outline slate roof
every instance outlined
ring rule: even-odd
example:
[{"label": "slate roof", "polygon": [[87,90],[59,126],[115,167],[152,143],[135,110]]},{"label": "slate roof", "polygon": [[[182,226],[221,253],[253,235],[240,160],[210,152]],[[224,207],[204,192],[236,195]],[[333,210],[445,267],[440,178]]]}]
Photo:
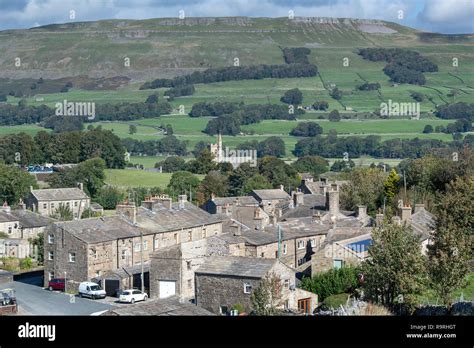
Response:
[{"label": "slate roof", "polygon": [[223,219],[215,215],[210,214],[189,202],[185,202],[183,208],[179,208],[179,203],[173,203],[172,208],[168,209],[158,202],[154,204],[153,210],[149,210],[143,207],[137,207],[137,222],[141,228],[151,231],[148,233],[155,233],[172,231],[217,223],[222,221]]},{"label": "slate roof", "polygon": [[252,192],[261,200],[273,200],[286,199],[290,199],[290,197],[284,190],[278,189],[263,189],[259,190],[253,190]]},{"label": "slate roof", "polygon": [[436,223],[435,216],[423,208],[419,208],[419,211],[411,215],[410,224],[414,232],[420,236],[422,240],[427,240],[430,236],[430,232],[435,229]]},{"label": "slate roof", "polygon": [[56,220],[51,218],[43,216],[42,215],[28,210],[22,209],[11,210],[11,215],[15,216],[18,220],[20,222],[20,226],[24,228],[28,228],[43,227],[49,225]]},{"label": "slate roof", "polygon": [[278,260],[274,259],[270,259],[250,257],[224,256],[211,256],[194,272],[197,274],[205,274],[224,275],[254,278],[260,279],[266,275]]},{"label": "slate roof", "polygon": [[12,214],[11,213],[11,212],[0,211],[0,223],[9,222],[18,221],[18,218]]},{"label": "slate roof", "polygon": [[213,203],[217,206],[223,206],[227,203],[231,205],[236,203],[238,201],[239,205],[245,206],[246,205],[251,205],[258,206],[258,203],[256,199],[252,196],[240,196],[236,197],[217,197],[212,200]]},{"label": "slate roof", "polygon": [[132,305],[124,305],[110,310],[102,314],[104,316],[213,316],[216,315],[199,306],[187,302],[181,303],[177,297],[174,296],[166,299],[154,299]]},{"label": "slate roof", "polygon": [[121,215],[104,216],[97,218],[93,218],[62,222],[55,223],[55,225],[64,229],[78,238],[83,241],[91,244],[110,241],[123,238],[138,237],[141,231],[145,235],[150,234],[168,232],[221,222],[222,220],[210,214],[186,201],[184,208],[180,208],[178,203],[173,204],[172,209],[167,209],[160,204],[156,204],[154,210],[152,211],[142,207],[137,207],[137,224],[135,225],[129,220]]},{"label": "slate roof", "polygon": [[48,201],[52,200],[59,201],[68,200],[87,199],[89,198],[86,193],[78,188],[56,188],[54,189],[42,189],[32,190],[31,193],[38,201]]},{"label": "slate roof", "polygon": [[84,242],[91,244],[105,242],[122,238],[139,237],[142,230],[145,235],[146,231],[128,222],[118,215],[114,215],[112,216],[105,216],[98,218],[93,218],[70,221],[58,222],[54,223],[55,226],[60,227]]}]

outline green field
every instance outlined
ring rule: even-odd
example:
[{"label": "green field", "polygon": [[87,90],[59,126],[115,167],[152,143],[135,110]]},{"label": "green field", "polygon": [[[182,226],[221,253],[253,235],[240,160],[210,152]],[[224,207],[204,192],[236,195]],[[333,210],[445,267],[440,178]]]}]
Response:
[{"label": "green field", "polygon": [[[106,169],[106,183],[110,185],[116,186],[121,188],[134,187],[158,187],[165,188],[168,184],[171,178],[172,174],[170,173],[163,173],[149,172],[140,170],[124,169]],[[201,180],[204,176],[202,175],[196,175]]]}]

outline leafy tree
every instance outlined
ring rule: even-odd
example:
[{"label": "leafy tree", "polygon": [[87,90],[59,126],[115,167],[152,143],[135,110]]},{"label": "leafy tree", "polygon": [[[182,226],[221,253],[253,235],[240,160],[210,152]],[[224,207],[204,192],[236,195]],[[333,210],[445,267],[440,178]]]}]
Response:
[{"label": "leafy tree", "polygon": [[317,274],[312,277],[305,277],[302,279],[301,288],[303,289],[317,294],[320,301],[321,301],[330,296],[343,293],[351,293],[358,285],[358,277],[361,271],[356,267],[346,266],[338,269],[332,269],[328,271]]},{"label": "leafy tree", "polygon": [[0,198],[7,201],[9,205],[14,206],[18,203],[20,199],[26,196],[30,190],[30,186],[37,187],[36,181],[32,175],[15,167],[5,166],[7,165],[0,164]]},{"label": "leafy tree", "polygon": [[388,200],[392,200],[398,192],[399,188],[400,177],[395,170],[396,169],[392,169],[389,174],[384,183],[384,193]]},{"label": "leafy tree", "polygon": [[272,187],[267,178],[259,174],[255,174],[255,175],[247,179],[244,184],[243,189],[243,194],[248,194],[254,190],[261,189],[271,189]]},{"label": "leafy tree", "polygon": [[296,170],[292,167],[276,157],[267,156],[258,160],[258,169],[260,174],[268,179],[269,182],[275,187],[279,187],[279,185],[282,185],[289,190],[298,186],[300,182],[298,174]]},{"label": "leafy tree", "polygon": [[200,182],[198,178],[191,173],[187,171],[178,171],[173,174],[167,187],[167,190],[171,196],[176,196],[182,194],[187,194],[191,191],[193,197],[195,197]]},{"label": "leafy tree", "polygon": [[333,110],[329,113],[328,120],[332,122],[339,122],[341,119],[341,117],[338,111],[337,110]]},{"label": "leafy tree", "polygon": [[294,105],[298,105],[302,103],[303,97],[302,93],[298,88],[294,88],[285,92],[285,94],[280,98],[281,102],[288,104]]},{"label": "leafy tree", "polygon": [[369,247],[367,260],[362,263],[362,272],[364,276],[364,281],[363,285],[366,297],[374,301],[390,307],[397,302],[403,302],[411,306],[412,297],[419,294],[423,291],[427,281],[426,274],[426,260],[421,251],[421,244],[418,236],[412,231],[411,227],[405,224],[401,225],[384,223],[383,225],[374,229],[372,233],[373,244]]},{"label": "leafy tree", "polygon": [[251,303],[252,309],[254,314],[263,316],[274,315],[279,312],[279,308],[282,304],[282,289],[281,280],[278,276],[273,273],[269,274],[271,275],[266,275],[260,282],[258,287],[252,291],[251,298]]},{"label": "leafy tree", "polygon": [[137,132],[137,128],[136,125],[131,124],[129,127],[129,134],[133,135],[134,134]]},{"label": "leafy tree", "polygon": [[151,94],[153,95],[149,95],[146,100],[145,103],[151,104],[156,103],[158,103],[158,98],[159,100],[158,94]]},{"label": "leafy tree", "polygon": [[75,167],[52,174],[46,180],[51,188],[74,187],[79,183],[84,183],[84,189],[92,198],[96,197],[97,192],[101,189],[105,182],[105,161],[100,158],[93,158],[80,163]]},{"label": "leafy tree", "polygon": [[72,211],[68,205],[61,203],[60,203],[58,209],[57,207],[55,211],[52,216],[52,217],[60,221],[68,221],[73,220],[73,215]]},{"label": "leafy tree", "polygon": [[39,233],[36,238],[30,240],[31,244],[37,248],[38,253],[36,257],[36,259],[39,264],[43,264],[44,258],[44,235],[43,233]]},{"label": "leafy tree", "polygon": [[229,176],[228,183],[229,181],[229,194],[233,196],[245,195],[244,186],[247,180],[254,176],[258,174],[258,170],[256,167],[252,167],[249,163],[243,163],[232,172]]},{"label": "leafy tree", "polygon": [[283,140],[279,137],[274,136],[266,139],[259,143],[257,147],[257,153],[258,157],[269,156],[281,157],[285,156],[285,144]]},{"label": "leafy tree", "polygon": [[186,166],[186,163],[184,159],[180,157],[174,156],[169,156],[163,161],[157,162],[154,167],[156,168],[160,168],[161,167],[163,172],[171,173],[173,172],[185,170]]},{"label": "leafy tree", "polygon": [[333,172],[349,172],[355,167],[355,163],[351,160],[350,159],[346,161],[344,160],[336,160],[333,164],[330,169]]},{"label": "leafy tree", "polygon": [[208,143],[204,141],[200,141],[196,143],[192,152],[194,156],[194,157],[198,157],[201,152],[208,149]]},{"label": "leafy tree", "polygon": [[374,213],[378,208],[382,206],[385,187],[384,185],[386,176],[381,170],[369,168],[354,168],[349,175],[349,183],[343,186],[341,194],[341,203],[344,208],[350,210],[355,210],[358,205],[367,205],[368,209],[368,212]]},{"label": "leafy tree", "polygon": [[300,173],[308,172],[312,174],[316,178],[321,174],[327,172],[329,168],[329,162],[325,159],[319,156],[306,156],[300,158],[292,164],[292,167]]},{"label": "leafy tree", "polygon": [[321,126],[315,122],[299,122],[297,126],[292,130],[291,129],[290,135],[295,136],[312,137],[323,133],[323,130]]},{"label": "leafy tree", "polygon": [[204,178],[201,182],[198,188],[197,199],[199,204],[201,205],[211,198],[212,194],[214,194],[219,197],[225,197],[228,192],[228,180],[227,176],[223,175],[218,171],[210,171]]},{"label": "leafy tree", "polygon": [[321,110],[323,111],[328,109],[329,107],[329,105],[327,101],[315,101],[317,102],[313,103],[313,108],[316,110]]},{"label": "leafy tree", "polygon": [[430,125],[426,125],[423,130],[423,133],[426,134],[432,133],[434,131],[432,126]]},{"label": "leafy tree", "polygon": [[192,173],[199,174],[206,174],[213,170],[217,170],[217,165],[214,159],[214,155],[207,149],[200,152],[200,153],[196,159],[188,162],[185,168]]},{"label": "leafy tree", "polygon": [[336,86],[330,93],[331,97],[336,100],[340,100],[342,97],[342,91],[340,91]]},{"label": "leafy tree", "polygon": [[96,201],[105,209],[115,209],[118,204],[123,201],[125,196],[123,192],[119,188],[108,185],[104,185],[98,192],[96,196]]},{"label": "leafy tree", "polygon": [[101,216],[100,212],[94,212],[92,209],[88,208],[82,212],[80,219],[92,218],[99,217]]}]

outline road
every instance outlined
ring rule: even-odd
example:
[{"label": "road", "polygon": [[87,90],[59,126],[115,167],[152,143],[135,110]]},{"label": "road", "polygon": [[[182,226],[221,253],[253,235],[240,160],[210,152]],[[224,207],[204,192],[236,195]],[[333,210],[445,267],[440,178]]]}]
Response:
[{"label": "road", "polygon": [[41,287],[42,280],[40,276],[26,280],[17,281],[1,284],[0,288],[15,288],[17,300],[19,307],[19,314],[30,315],[88,315],[113,308],[115,306],[105,303],[83,298],[54,291],[52,292],[46,290]]}]

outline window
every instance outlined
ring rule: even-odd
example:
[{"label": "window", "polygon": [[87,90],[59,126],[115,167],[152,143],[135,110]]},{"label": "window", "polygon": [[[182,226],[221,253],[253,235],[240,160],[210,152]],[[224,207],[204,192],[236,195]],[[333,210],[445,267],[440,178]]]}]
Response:
[{"label": "window", "polygon": [[316,245],[316,239],[314,238],[310,240],[310,244],[313,249]]},{"label": "window", "polygon": [[286,256],[287,252],[287,244],[285,244],[287,243],[283,244],[283,254],[285,254]]},{"label": "window", "polygon": [[140,243],[135,243],[134,246],[134,250],[135,252],[139,252],[141,249]]},{"label": "window", "polygon": [[265,257],[265,253],[263,251],[261,254],[262,259],[263,258]]},{"label": "window", "polygon": [[192,288],[192,279],[188,279],[187,282],[189,290],[190,289]]},{"label": "window", "polygon": [[187,270],[191,270],[191,261],[186,261],[187,269]]},{"label": "window", "polygon": [[91,249],[91,253],[93,258],[97,258],[97,250],[93,249]]},{"label": "window", "polygon": [[284,309],[287,310],[289,309],[289,300],[285,300],[284,305]]},{"label": "window", "polygon": [[53,209],[55,207],[55,203],[51,203],[51,208]]},{"label": "window", "polygon": [[54,235],[52,234],[48,234],[48,244],[54,244]]},{"label": "window", "polygon": [[339,260],[335,259],[334,261],[333,259],[333,268],[337,269],[342,268],[343,264],[343,260]]},{"label": "window", "polygon": [[154,241],[154,249],[158,249],[159,247],[159,241],[160,240],[156,239]]},{"label": "window", "polygon": [[188,241],[192,241],[192,231],[189,231],[188,234]]},{"label": "window", "polygon": [[48,272],[48,276],[49,280],[55,279],[54,278],[54,272]]},{"label": "window", "polygon": [[305,244],[304,240],[299,240],[301,241],[298,241],[297,245],[298,249],[304,249],[305,245]]},{"label": "window", "polygon": [[175,233],[174,236],[175,242],[177,245],[179,241],[178,234],[178,233]]},{"label": "window", "polygon": [[285,279],[284,282],[284,287],[285,289],[289,289],[290,284],[290,280],[289,279]]},{"label": "window", "polygon": [[95,272],[95,277],[99,277],[101,275],[101,271],[100,270]]},{"label": "window", "polygon": [[66,205],[68,207],[70,207],[70,202],[67,202]]},{"label": "window", "polygon": [[306,261],[305,257],[298,259],[297,263],[298,265],[299,266],[305,263]]},{"label": "window", "polygon": [[122,250],[121,252],[121,256],[122,260],[125,260],[127,255],[127,250]]},{"label": "window", "polygon": [[8,228],[8,233],[11,234],[12,232],[12,228],[10,225]]},{"label": "window", "polygon": [[76,254],[74,252],[70,252],[69,255],[69,262],[71,263],[75,263],[76,259]]},{"label": "window", "polygon": [[43,205],[43,209],[47,209],[47,203],[44,203]]},{"label": "window", "polygon": [[52,261],[53,259],[54,261],[54,253],[51,251],[49,251],[48,254],[48,260]]},{"label": "window", "polygon": [[228,313],[228,307],[226,306],[220,306],[220,314],[223,315],[227,315]]},{"label": "window", "polygon": [[144,241],[143,242],[143,250],[145,250],[145,252],[148,248],[148,244],[146,240]]},{"label": "window", "polygon": [[77,207],[78,206],[78,202],[76,200],[74,203],[74,207]]},{"label": "window", "polygon": [[207,237],[206,228],[203,228],[202,231],[202,237],[203,239]]},{"label": "window", "polygon": [[252,286],[248,283],[244,283],[244,293],[246,294],[250,294],[252,289]]}]

